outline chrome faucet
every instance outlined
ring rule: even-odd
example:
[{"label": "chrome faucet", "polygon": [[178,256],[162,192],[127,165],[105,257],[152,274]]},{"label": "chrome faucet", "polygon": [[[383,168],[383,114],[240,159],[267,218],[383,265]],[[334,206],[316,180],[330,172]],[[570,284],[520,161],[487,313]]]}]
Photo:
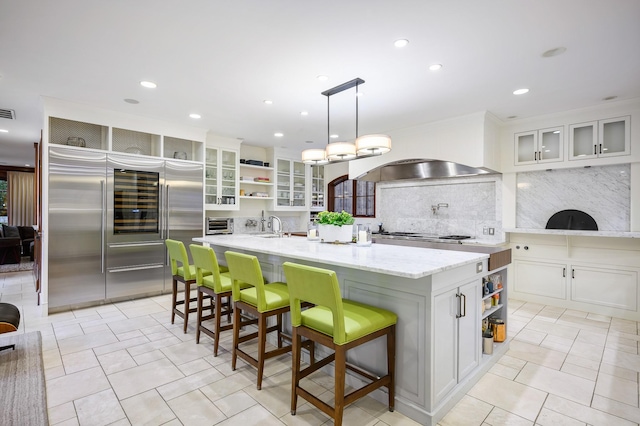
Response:
[{"label": "chrome faucet", "polygon": [[265,232],[265,220],[266,222],[264,215],[264,210],[262,210],[261,215],[261,220],[260,218],[261,226],[261,232]]},{"label": "chrome faucet", "polygon": [[432,205],[431,208],[434,215],[435,215],[440,208],[447,208],[449,207],[448,203],[439,203],[436,205]]},{"label": "chrome faucet", "polygon": [[[271,220],[271,228],[273,232],[274,233],[279,235],[282,236],[283,231],[282,227],[282,223],[280,218],[276,216],[271,216],[270,215],[269,220]],[[274,220],[278,222],[278,230],[276,231],[274,224]]]}]

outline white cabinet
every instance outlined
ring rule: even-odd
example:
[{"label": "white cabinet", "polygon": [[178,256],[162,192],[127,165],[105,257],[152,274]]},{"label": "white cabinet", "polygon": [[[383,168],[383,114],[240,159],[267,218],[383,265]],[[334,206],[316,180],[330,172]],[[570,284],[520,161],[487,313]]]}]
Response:
[{"label": "white cabinet", "polygon": [[630,116],[620,117],[569,125],[569,160],[577,160],[606,157],[628,155],[630,154]]},{"label": "white cabinet", "polygon": [[515,133],[515,150],[515,165],[522,165],[563,161],[564,146],[563,139],[564,126],[519,133]]},{"label": "white cabinet", "polygon": [[433,337],[434,365],[432,382],[433,390],[432,394],[434,405],[443,399],[462,380],[479,365],[481,353],[480,298],[480,283],[476,280],[433,296]]},{"label": "white cabinet", "polygon": [[205,157],[205,210],[238,210],[239,206],[237,202],[238,196],[238,152],[233,150],[214,148],[206,148]]},{"label": "white cabinet", "polygon": [[275,163],[276,182],[275,183],[275,199],[273,211],[293,211],[308,210],[307,191],[307,172],[306,165],[300,161],[280,158],[276,158]]},{"label": "white cabinet", "polygon": [[311,166],[311,211],[321,211],[326,210],[325,191],[324,170],[324,166]]},{"label": "white cabinet", "polygon": [[598,265],[579,265],[579,264],[542,261],[514,260],[515,273],[514,292],[547,298],[551,304],[554,299],[570,302],[576,302],[590,305],[593,308],[584,308],[594,311],[593,306],[611,308],[634,312],[638,311],[639,299],[637,272],[632,270],[614,269]]},{"label": "white cabinet", "polygon": [[566,299],[566,286],[567,264],[563,263],[541,262],[534,261],[514,260],[515,278],[513,285],[513,289],[517,292],[560,299]]}]

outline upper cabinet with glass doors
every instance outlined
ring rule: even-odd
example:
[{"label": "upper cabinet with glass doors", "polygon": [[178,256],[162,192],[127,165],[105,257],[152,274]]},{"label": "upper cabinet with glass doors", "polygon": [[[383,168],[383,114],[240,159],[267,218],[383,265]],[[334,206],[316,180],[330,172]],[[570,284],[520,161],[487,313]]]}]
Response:
[{"label": "upper cabinet with glass doors", "polygon": [[205,210],[239,210],[238,197],[238,151],[214,148],[206,148],[205,159]]},{"label": "upper cabinet with glass doors", "polygon": [[630,116],[614,118],[570,125],[569,130],[570,143],[569,144],[569,160],[577,160],[606,157],[628,155],[630,154]]},{"label": "upper cabinet with glass doors", "polygon": [[564,149],[563,140],[563,133],[564,129],[562,125],[559,127],[551,128],[519,133],[515,133],[515,165],[522,165],[563,161],[563,153]]},{"label": "upper cabinet with glass doors", "polygon": [[276,158],[276,186],[275,193],[274,210],[278,211],[289,210],[308,210],[307,193],[307,172],[306,165],[300,161],[289,160],[289,159]]},{"label": "upper cabinet with glass doors", "polygon": [[324,166],[320,165],[321,166],[311,166],[311,211],[321,211],[325,210],[325,195],[324,172]]}]

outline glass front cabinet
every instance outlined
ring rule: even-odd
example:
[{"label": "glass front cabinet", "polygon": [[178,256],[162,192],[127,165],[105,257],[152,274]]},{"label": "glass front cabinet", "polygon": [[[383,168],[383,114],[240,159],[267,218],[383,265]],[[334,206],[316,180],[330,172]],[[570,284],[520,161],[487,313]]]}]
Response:
[{"label": "glass front cabinet", "polygon": [[560,127],[537,130],[515,134],[515,165],[520,165],[552,162],[563,161],[563,126]]},{"label": "glass front cabinet", "polygon": [[274,206],[274,210],[278,210],[282,211],[287,210],[308,210],[307,191],[307,174],[306,165],[300,161],[296,161],[287,159],[276,158],[276,185]]},{"label": "glass front cabinet", "polygon": [[575,124],[569,126],[570,145],[569,150],[569,160],[577,160],[626,155],[630,155],[630,116],[622,117]]},{"label": "glass front cabinet", "polygon": [[205,159],[205,209],[210,210],[239,210],[238,197],[238,155],[238,151],[214,148],[206,148]]},{"label": "glass front cabinet", "polygon": [[311,211],[321,211],[325,210],[325,194],[324,171],[324,166],[311,166]]}]

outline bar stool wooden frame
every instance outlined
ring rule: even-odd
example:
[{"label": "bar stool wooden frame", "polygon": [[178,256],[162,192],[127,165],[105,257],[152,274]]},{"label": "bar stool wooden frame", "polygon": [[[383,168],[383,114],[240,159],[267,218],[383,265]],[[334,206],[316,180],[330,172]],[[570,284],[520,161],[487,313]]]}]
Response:
[{"label": "bar stool wooden frame", "polygon": [[[217,357],[220,332],[234,329],[231,317],[233,310],[231,302],[232,295],[231,286],[231,278],[228,272],[221,272],[215,252],[209,247],[192,244],[190,249],[196,270],[197,294],[197,316],[196,343],[199,344],[201,332],[212,338],[214,342],[214,357]],[[203,316],[203,302],[205,295],[211,297],[214,308],[209,315]],[[256,319],[243,317],[240,327],[257,323]],[[203,322],[214,318],[214,329],[207,328]],[[221,318],[226,315],[228,324],[221,325]],[[206,281],[208,285],[203,285]]]},{"label": "bar stool wooden frame", "polygon": [[[395,349],[397,316],[391,312],[354,302],[341,299],[337,277],[334,271],[286,262],[283,265],[290,289],[292,320],[292,377],[291,414],[296,415],[298,395],[303,398],[332,418],[335,426],[341,426],[345,407],[376,389],[383,387],[387,387],[389,411],[394,411],[395,391]],[[347,350],[386,335],[387,363],[387,374],[380,377],[347,362]],[[361,315],[369,308],[374,315],[380,311],[388,316],[379,323],[388,325],[353,340],[342,342],[345,338],[344,321],[340,326],[337,315],[348,309],[347,303],[359,309]],[[335,361],[334,406],[331,406],[300,386],[300,381],[314,372]],[[326,312],[330,310],[334,320],[329,324],[343,329],[335,331],[330,335],[316,330],[302,324],[299,305],[306,301],[322,307]],[[301,340],[302,336],[334,351],[334,353],[301,370]],[[347,369],[367,379],[369,383],[345,395],[345,382]],[[305,289],[297,287],[303,280],[326,294],[318,298],[314,297],[306,298]],[[331,308],[323,303],[332,297],[335,299],[327,304],[336,306]]]},{"label": "bar stool wooden frame", "polygon": [[[232,279],[232,293],[234,304],[233,335],[232,368],[235,372],[238,356],[257,370],[257,389],[260,390],[262,385],[265,360],[279,356],[292,350],[291,344],[283,347],[283,340],[291,341],[291,337],[283,332],[283,324],[282,315],[290,310],[286,284],[281,282],[273,282],[269,284],[265,284],[258,259],[254,256],[236,252],[226,251],[225,255]],[[258,331],[240,336],[241,316],[247,314],[257,318]],[[254,338],[258,338],[258,355],[257,359],[241,349],[239,345]],[[279,297],[280,301],[286,300],[286,305],[282,306],[270,307],[267,301],[267,297],[270,292],[274,295],[286,293],[286,297]],[[266,334],[277,331],[277,348],[266,352]],[[314,364],[314,348],[312,340],[301,344],[309,349],[310,355],[310,362]],[[276,325],[267,326],[268,318],[276,316]],[[252,288],[240,290],[240,281],[249,284]],[[253,305],[252,300],[253,298],[257,303]]]},{"label": "bar stool wooden frame", "polygon": [[[189,303],[197,301],[197,297],[191,298],[191,285],[196,283],[195,266],[189,264],[189,261],[185,245],[180,241],[168,239],[165,242],[168,249],[172,273],[172,303],[171,322],[173,325],[176,315],[184,319],[183,334],[187,332],[189,313],[193,313],[197,312],[197,307],[191,308]],[[177,300],[178,290],[178,283],[184,284],[184,296],[183,300]],[[179,262],[182,266],[177,266]],[[182,306],[182,311],[178,308]]]}]

